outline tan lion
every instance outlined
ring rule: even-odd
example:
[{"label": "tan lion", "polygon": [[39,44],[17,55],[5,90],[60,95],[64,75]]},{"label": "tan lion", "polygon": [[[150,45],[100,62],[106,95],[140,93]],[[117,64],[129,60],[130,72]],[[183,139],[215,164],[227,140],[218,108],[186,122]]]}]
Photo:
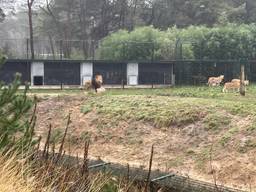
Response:
[{"label": "tan lion", "polygon": [[[231,83],[232,82],[235,82],[240,83],[240,79],[232,79]],[[245,86],[249,86],[249,80],[245,80],[244,82]]]},{"label": "tan lion", "polygon": [[220,84],[224,79],[224,75],[220,75],[219,77],[209,77],[208,81],[208,85],[211,86],[220,86]]},{"label": "tan lion", "polygon": [[98,90],[100,91],[98,92],[103,92],[103,90],[105,91],[104,87],[102,90],[103,79],[102,75],[96,75],[95,78],[94,78],[91,80],[85,81],[84,84],[85,89],[88,90],[91,88],[93,88],[97,94]]},{"label": "tan lion", "polygon": [[240,87],[240,79],[239,82],[235,81],[233,82],[229,82],[225,83],[222,91],[224,92],[228,92],[228,90],[236,91],[234,90],[239,91]]}]

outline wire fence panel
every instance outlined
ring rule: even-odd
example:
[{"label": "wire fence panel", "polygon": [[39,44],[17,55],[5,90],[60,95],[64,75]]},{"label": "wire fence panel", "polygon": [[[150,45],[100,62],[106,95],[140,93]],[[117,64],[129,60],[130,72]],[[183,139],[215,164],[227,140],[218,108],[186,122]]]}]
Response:
[{"label": "wire fence panel", "polygon": [[[239,60],[241,59],[236,52],[230,52],[227,50],[221,50],[219,55],[215,55],[209,47],[205,47],[206,42],[182,41],[178,40],[171,43],[172,44],[158,42],[153,40],[148,42],[138,41],[117,41],[97,40],[55,40],[50,38],[46,40],[35,38],[33,42],[34,46],[34,59],[42,59],[57,60],[61,59],[84,60],[101,60],[122,61],[126,60],[133,61],[131,60],[142,61],[152,61],[189,60]],[[30,47],[30,39],[0,39],[0,51],[2,52],[10,58],[15,59],[31,59],[32,51]],[[254,60],[255,58],[255,54],[249,54],[247,59]]]},{"label": "wire fence panel", "polygon": [[14,80],[16,72],[17,74],[18,72],[21,76],[21,81],[23,85],[26,82],[30,82],[31,77],[30,74],[30,62],[28,61],[14,60],[16,61],[7,61],[2,67],[1,65],[0,76],[0,81],[7,82],[5,83],[10,83]]},{"label": "wire fence panel", "polygon": [[0,42],[0,48],[1,52],[3,52],[8,58],[17,59],[24,59],[28,57],[27,44],[27,40],[25,39],[1,39]]},{"label": "wire fence panel", "polygon": [[[145,85],[162,84],[162,85],[167,84],[171,84],[172,82],[171,78],[172,74],[172,63],[139,63],[139,84]],[[157,64],[157,68],[156,70],[156,66]]]},{"label": "wire fence panel", "polygon": [[119,63],[101,62],[94,62],[93,69],[94,76],[99,74],[103,76],[104,84],[112,84],[121,85],[122,83],[126,83],[126,75],[127,71],[126,64],[124,63]]},{"label": "wire fence panel", "polygon": [[44,63],[44,75],[45,80],[44,80],[46,85],[62,85],[60,84],[67,85],[80,85],[80,64],[81,63],[72,61],[73,62],[64,61],[66,62],[50,62],[50,61]]},{"label": "wire fence panel", "polygon": [[52,40],[54,39],[44,40],[35,38],[33,41],[34,47],[34,58],[32,58],[32,54],[29,39],[0,39],[0,50],[11,59],[40,59],[57,60],[61,59],[84,60],[144,60],[148,61],[155,60],[170,60],[175,59],[176,55],[175,45],[166,45],[163,47],[159,47],[158,43],[154,42],[122,42],[116,41],[106,45],[102,41],[88,40]]},{"label": "wire fence panel", "polygon": [[[95,52],[98,46],[98,42],[91,40],[48,40],[34,39],[34,51],[35,59],[47,59],[51,60],[66,59],[72,59],[76,60],[83,59],[94,59]],[[0,51],[11,59],[31,59],[30,39],[0,39]]]},{"label": "wire fence panel", "polygon": [[[236,60],[225,60],[221,61],[215,60],[210,61],[204,60],[198,60],[184,61],[180,60],[182,61],[175,61],[174,70],[176,84],[189,85],[206,85],[207,81],[209,77],[216,77],[222,75],[224,75],[225,79],[224,80],[225,82],[230,81],[235,78],[237,79],[240,78],[240,68],[241,62]],[[247,63],[246,64],[246,79],[248,79],[251,81],[255,81],[256,79],[256,75],[254,75],[256,72],[256,63],[251,61]]]}]

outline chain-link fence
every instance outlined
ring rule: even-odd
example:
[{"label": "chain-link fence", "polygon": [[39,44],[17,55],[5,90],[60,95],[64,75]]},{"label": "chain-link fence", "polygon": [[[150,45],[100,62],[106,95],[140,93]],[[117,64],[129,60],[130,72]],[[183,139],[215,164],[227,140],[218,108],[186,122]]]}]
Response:
[{"label": "chain-link fence", "polygon": [[245,79],[249,80],[252,82],[256,82],[256,60],[247,60],[243,61],[239,60],[188,60],[181,60],[179,61],[174,61],[174,65],[175,69],[174,70],[175,74],[176,84],[185,85],[183,84],[192,85],[201,85],[206,84],[209,77],[216,77],[222,75],[225,77],[224,82],[233,80],[231,79],[236,79],[240,78],[241,64],[245,64]]},{"label": "chain-link fence", "polygon": [[[83,60],[92,60],[96,62],[94,70],[99,73],[104,73],[107,80],[111,83],[124,83],[126,77],[125,74],[126,64],[133,61],[140,64],[139,66],[140,75],[143,79],[138,78],[139,84],[148,84],[152,83],[163,84],[170,84],[171,78],[167,72],[171,69],[162,66],[162,62],[171,64],[166,66],[174,66],[173,70],[176,84],[192,84],[196,85],[203,84],[207,82],[208,77],[223,75],[225,76],[225,81],[229,81],[233,78],[239,78],[240,72],[241,59],[234,57],[223,59],[208,59],[205,55],[210,53],[205,52],[203,44],[191,41],[178,41],[173,44],[161,46],[155,42],[110,42],[106,43],[100,41],[88,40],[70,40],[66,41],[60,40],[44,40],[34,39],[34,59],[51,60],[69,60],[79,64]],[[31,60],[30,39],[5,39],[0,41],[0,50],[11,59],[22,59]],[[246,72],[246,78],[256,83],[256,60],[251,57],[246,60],[245,66]],[[196,53],[192,54],[193,46]],[[100,59],[103,63],[96,64]],[[78,82],[77,78],[74,82]]]},{"label": "chain-link fence", "polygon": [[[77,60],[82,59],[94,59],[96,50],[98,46],[98,41],[86,40],[69,40],[65,41],[61,40],[46,40],[34,39],[34,59],[46,59],[50,60],[69,59]],[[30,40],[28,39],[0,39],[0,49],[8,58],[13,59],[31,59],[31,55]]]},{"label": "chain-link fence", "polygon": [[34,48],[34,58],[32,58],[31,49],[30,45],[31,43],[29,39],[0,39],[0,51],[2,52],[11,59],[35,59],[58,60],[70,59],[75,60],[138,60],[148,61],[157,60],[172,60],[176,58],[176,44],[165,45],[160,47],[158,43],[153,41],[151,42],[122,42],[116,41],[112,43],[104,44],[104,41],[88,40],[51,40],[53,39],[45,40],[37,39],[35,38],[33,42]]},{"label": "chain-link fence", "polygon": [[239,60],[242,58],[246,58],[252,60],[256,59],[256,48],[249,51],[242,50],[241,55],[239,50],[235,49],[231,49],[223,44],[213,45],[207,41],[201,42],[190,40],[185,40],[177,39],[176,41],[166,42],[159,42],[152,40],[148,42],[140,41],[131,41],[87,40],[55,40],[50,38],[47,40],[43,40],[35,38],[33,42],[34,48],[34,58],[32,58],[31,43],[30,39],[0,39],[0,51],[12,59],[35,59],[58,60],[70,59],[73,60],[98,60],[121,61],[157,61],[186,60],[232,60]]}]

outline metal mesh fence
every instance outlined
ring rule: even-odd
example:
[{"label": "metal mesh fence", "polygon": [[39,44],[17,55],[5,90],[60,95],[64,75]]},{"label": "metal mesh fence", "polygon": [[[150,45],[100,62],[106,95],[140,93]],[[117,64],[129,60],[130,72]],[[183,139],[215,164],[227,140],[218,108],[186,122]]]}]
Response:
[{"label": "metal mesh fence", "polygon": [[[46,40],[34,39],[34,47],[35,59],[52,60],[70,60],[71,63],[83,60],[106,61],[100,64],[95,64],[95,71],[96,69],[101,73],[105,70],[104,74],[111,84],[112,81],[119,83],[123,83],[127,80],[126,77],[125,64],[129,61],[135,61],[136,63],[140,63],[139,71],[140,75],[138,75],[144,79],[138,79],[140,84],[149,84],[153,83],[162,84],[168,84],[171,82],[170,71],[172,66],[174,66],[173,73],[175,76],[175,83],[179,85],[190,84],[197,85],[206,84],[208,77],[223,75],[225,76],[225,81],[229,81],[233,78],[239,78],[241,61],[240,59],[231,59],[221,60],[204,58],[203,52],[199,47],[199,58],[195,58],[191,52],[191,46],[195,46],[196,42],[186,42],[182,44],[178,42],[176,44],[166,45],[161,48],[156,42],[114,42],[106,44],[99,41],[89,40],[70,40],[66,41],[60,40]],[[29,39],[4,39],[0,41],[0,51],[7,55],[9,59],[31,59],[30,43]],[[246,79],[256,83],[256,60],[251,59],[246,61]],[[161,61],[171,65],[168,67],[161,68]],[[117,64],[113,61],[115,60],[119,63]],[[105,68],[107,64],[107,70]]]},{"label": "metal mesh fence", "polygon": [[[51,40],[53,39],[46,40],[38,39],[34,38],[34,59],[39,59],[58,60],[62,59],[83,60],[142,60],[146,61],[159,60],[171,60],[176,58],[176,49],[175,44],[167,45],[163,45],[160,47],[158,43],[154,42],[130,42],[132,41],[124,42],[120,42],[116,41],[109,44],[105,44],[101,41],[91,40]],[[0,49],[8,58],[13,59],[31,59],[30,39],[0,39]]]},{"label": "metal mesh fence", "polygon": [[214,77],[224,75],[225,79],[224,78],[225,82],[230,81],[235,78],[237,79],[240,78],[240,68],[242,63],[245,65],[245,79],[249,80],[252,82],[256,82],[256,61],[252,60],[249,60],[243,63],[238,60],[189,60],[181,60],[179,61],[175,61],[174,68],[175,78],[176,84],[185,85],[183,84],[192,85],[205,85],[209,77]]},{"label": "metal mesh fence", "polygon": [[[107,40],[98,41],[94,40],[54,40],[50,38],[46,40],[34,38],[34,59],[39,59],[58,60],[62,59],[81,60],[98,60],[121,61],[156,61],[185,60],[226,60],[240,60],[241,58],[234,52],[230,53],[228,50],[224,53],[222,55],[209,52],[214,50],[205,49],[206,42],[185,41],[177,40],[171,43],[151,41],[147,42],[139,41],[115,41],[111,42]],[[0,39],[0,50],[11,59],[31,59],[30,39]],[[249,59],[254,60],[256,58],[252,55],[247,57]]]},{"label": "metal mesh fence", "polygon": [[[65,41],[59,40],[48,40],[34,39],[34,51],[35,59],[48,59],[50,60],[69,59],[77,60],[82,59],[93,59],[95,55],[96,50],[98,46],[98,42],[90,40],[69,40]],[[0,39],[0,49],[8,58],[13,59],[31,59],[30,40],[28,39]]]}]

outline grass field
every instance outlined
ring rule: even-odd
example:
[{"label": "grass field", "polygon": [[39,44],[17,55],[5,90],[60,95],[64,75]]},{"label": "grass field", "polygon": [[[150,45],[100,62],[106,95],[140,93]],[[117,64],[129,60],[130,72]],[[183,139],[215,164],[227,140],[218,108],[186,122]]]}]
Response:
[{"label": "grass field", "polygon": [[[197,120],[199,120],[207,116],[214,116],[214,113],[217,117],[219,111],[224,111],[233,115],[238,115],[242,117],[249,115],[256,115],[256,86],[251,86],[246,90],[248,91],[245,97],[242,96],[238,93],[230,92],[232,93],[222,93],[220,88],[196,87],[178,87],[167,89],[138,89],[116,90],[108,90],[105,94],[97,96],[91,94],[82,109],[83,112],[86,113],[95,108],[98,113],[102,113],[113,118],[118,118],[140,120],[150,121],[160,126],[166,126],[178,124],[183,125],[187,123],[192,123]],[[222,119],[216,117],[215,122]],[[219,114],[220,116],[224,114]]]}]

